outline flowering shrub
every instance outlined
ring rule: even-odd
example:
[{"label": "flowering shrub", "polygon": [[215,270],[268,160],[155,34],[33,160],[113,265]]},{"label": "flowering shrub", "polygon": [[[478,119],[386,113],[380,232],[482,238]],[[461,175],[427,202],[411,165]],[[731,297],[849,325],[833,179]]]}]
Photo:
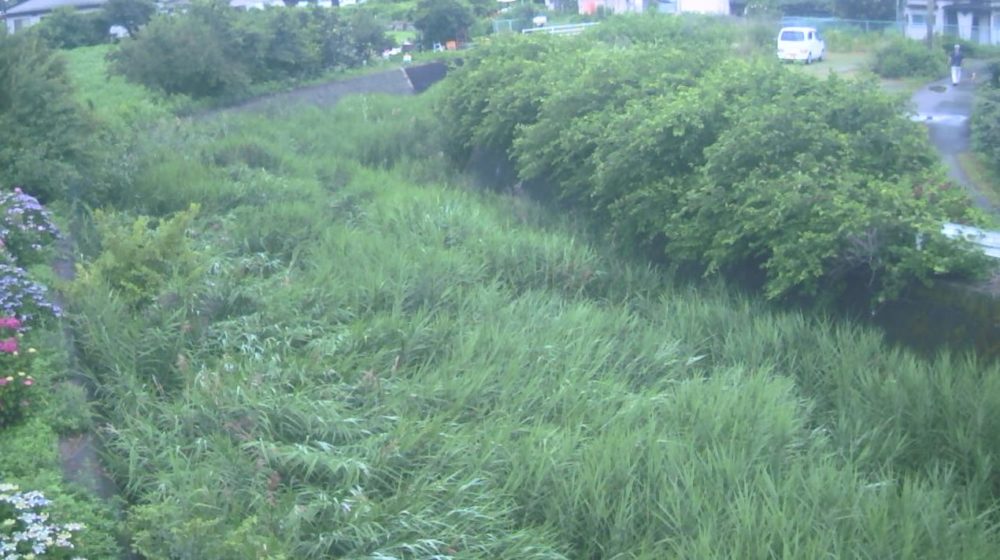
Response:
[{"label": "flowering shrub", "polygon": [[22,492],[16,485],[0,483],[0,560],[25,560],[38,557],[80,560],[84,559],[72,555],[70,551],[74,549],[74,545],[71,541],[73,534],[85,528],[83,524],[75,523],[57,524],[49,522],[48,514],[40,511],[51,503],[41,492],[36,491]]},{"label": "flowering shrub", "polygon": [[41,251],[48,245],[60,238],[60,233],[52,221],[51,214],[33,197],[22,192],[21,188],[15,188],[12,192],[0,193],[0,243],[22,266],[34,262],[41,257]]},{"label": "flowering shrub", "polygon": [[40,313],[46,313],[58,317],[62,314],[62,308],[48,300],[46,287],[31,280],[25,270],[17,266],[0,261],[0,316],[18,317],[23,321],[29,321],[34,318]]},{"label": "flowering shrub", "polygon": [[0,427],[10,426],[22,419],[29,406],[28,393],[35,384],[35,380],[26,371],[35,352],[35,348],[28,348],[26,352],[19,352],[20,346],[18,330],[22,328],[22,323],[14,317],[0,317]]}]

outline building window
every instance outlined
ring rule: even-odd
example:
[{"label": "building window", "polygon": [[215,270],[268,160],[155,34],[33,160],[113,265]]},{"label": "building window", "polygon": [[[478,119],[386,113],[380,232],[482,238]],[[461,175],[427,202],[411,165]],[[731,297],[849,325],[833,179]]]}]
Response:
[{"label": "building window", "polygon": [[922,12],[918,13],[910,13],[910,25],[926,25],[926,12]]}]

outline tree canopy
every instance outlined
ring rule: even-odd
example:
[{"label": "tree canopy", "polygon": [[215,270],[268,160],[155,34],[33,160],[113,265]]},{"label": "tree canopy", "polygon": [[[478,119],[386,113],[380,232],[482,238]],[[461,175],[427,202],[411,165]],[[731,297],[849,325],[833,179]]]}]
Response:
[{"label": "tree canopy", "polygon": [[883,92],[875,81],[813,78],[776,65],[772,59],[754,60],[736,56],[724,29],[694,29],[681,18],[670,21],[630,18],[627,25],[612,25],[582,38],[518,37],[474,49],[455,72],[442,108],[451,127],[452,154],[461,161],[475,148],[497,150],[509,156],[526,184],[548,189],[567,203],[588,211],[624,244],[661,248],[673,263],[698,263],[707,273],[750,267],[763,272],[767,296],[777,298],[837,294],[849,279],[863,276],[881,298],[914,281],[927,281],[937,273],[975,270],[977,259],[940,236],[941,221],[970,219],[968,200],[945,179],[919,125],[906,119],[899,101]]},{"label": "tree canopy", "polygon": [[414,15],[414,25],[421,32],[423,43],[428,46],[434,43],[443,43],[449,40],[463,40],[467,38],[467,29],[473,24],[475,20],[472,8],[466,3],[461,0],[419,0]]}]

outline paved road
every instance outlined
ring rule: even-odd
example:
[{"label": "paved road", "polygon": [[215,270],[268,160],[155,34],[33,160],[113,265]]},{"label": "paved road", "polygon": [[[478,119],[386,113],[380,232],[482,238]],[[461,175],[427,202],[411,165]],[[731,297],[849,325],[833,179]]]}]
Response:
[{"label": "paved road", "polygon": [[959,164],[958,156],[970,150],[970,127],[969,120],[974,102],[976,85],[969,80],[971,73],[975,70],[979,75],[978,84],[986,80],[982,66],[974,63],[964,70],[963,82],[954,88],[950,82],[950,77],[927,84],[915,93],[912,98],[912,103],[915,114],[914,119],[927,123],[930,139],[948,169],[949,175],[955,182],[966,188],[975,204],[987,212],[996,213],[998,209],[993,206],[990,200],[968,177]]}]

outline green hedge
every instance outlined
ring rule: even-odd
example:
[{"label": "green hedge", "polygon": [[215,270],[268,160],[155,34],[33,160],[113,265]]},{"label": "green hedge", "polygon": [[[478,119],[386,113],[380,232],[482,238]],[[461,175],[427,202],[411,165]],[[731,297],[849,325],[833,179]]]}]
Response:
[{"label": "green hedge", "polygon": [[877,49],[873,55],[872,70],[877,74],[885,78],[902,78],[913,77],[935,79],[944,75],[947,70],[947,55],[935,48],[929,49],[924,43],[903,38],[895,38]]},{"label": "green hedge", "polygon": [[[968,273],[977,268],[972,257],[939,237],[941,220],[968,220],[965,198],[945,182],[922,129],[902,116],[904,108],[873,81],[819,80],[787,70],[768,57],[755,60],[736,55],[729,29],[683,18],[641,18],[602,26],[595,34],[576,39],[516,38],[475,49],[452,75],[441,109],[450,128],[451,156],[462,162],[475,147],[508,153],[522,179],[541,186],[576,207],[589,212],[624,244],[663,247],[671,261],[700,263],[708,272],[750,265],[764,271],[768,297],[831,295],[842,289],[846,279],[856,274],[869,278],[879,297],[890,295],[911,281],[927,281],[938,272]],[[918,233],[929,240],[920,251],[913,242]]]},{"label": "green hedge", "polygon": [[312,78],[326,71],[362,66],[373,54],[392,43],[384,34],[381,24],[364,10],[353,10],[348,13],[324,8],[251,10],[244,12],[231,9],[225,2],[195,3],[186,13],[156,16],[137,38],[125,40],[111,56],[113,69],[131,80],[169,94],[182,94],[194,97],[211,97],[241,93],[251,84]]}]

